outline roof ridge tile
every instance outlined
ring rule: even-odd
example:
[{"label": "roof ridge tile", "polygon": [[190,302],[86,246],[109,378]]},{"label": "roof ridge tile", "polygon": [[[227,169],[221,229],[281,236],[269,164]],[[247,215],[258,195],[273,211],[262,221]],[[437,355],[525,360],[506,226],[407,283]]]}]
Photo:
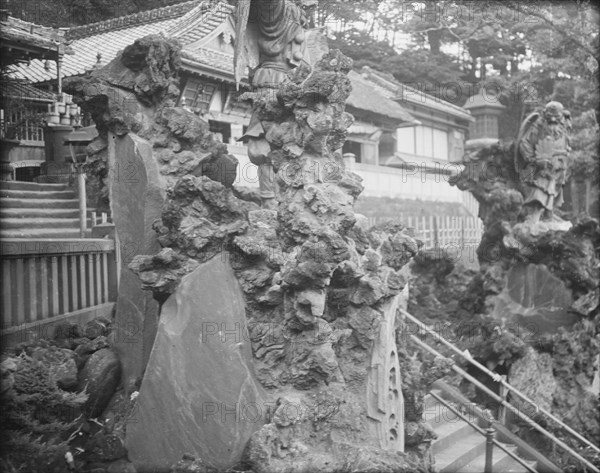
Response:
[{"label": "roof ridge tile", "polygon": [[198,5],[204,2],[204,0],[189,0],[189,1],[123,16],[85,25],[75,27],[71,28],[66,31],[66,39],[71,40],[80,39],[85,37],[107,32],[155,22],[177,17],[183,16]]}]

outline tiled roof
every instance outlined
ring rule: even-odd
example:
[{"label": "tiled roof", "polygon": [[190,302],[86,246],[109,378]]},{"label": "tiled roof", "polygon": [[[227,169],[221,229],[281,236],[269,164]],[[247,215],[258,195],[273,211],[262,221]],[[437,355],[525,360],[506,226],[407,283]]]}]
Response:
[{"label": "tiled roof", "polygon": [[[234,7],[222,1],[208,0],[195,0],[185,3],[71,29],[66,35],[72,39],[71,45],[74,55],[65,57],[63,63],[63,78],[82,74],[96,66],[98,53],[100,53],[102,63],[106,64],[116,57],[119,51],[140,38],[150,34],[161,34],[178,39],[183,44],[182,58],[184,65],[200,71],[217,72],[223,78],[233,81],[233,55],[206,48],[190,50],[185,47],[209,35],[233,13]],[[352,82],[353,90],[348,100],[348,105],[357,109],[369,112],[385,119],[412,124],[417,122],[401,105],[394,101],[395,94],[352,71],[349,75]],[[33,60],[29,66],[23,64],[15,67],[12,74],[13,78],[29,80],[34,83],[54,80],[56,76],[55,63]]]},{"label": "tiled roof", "polygon": [[5,41],[14,41],[30,45],[55,52],[59,44],[65,42],[64,32],[58,29],[44,26],[24,21],[13,17],[9,16],[0,21],[0,38]]},{"label": "tiled roof", "polygon": [[[97,62],[97,54],[101,53],[102,63],[106,64],[116,57],[117,53],[138,39],[151,34],[161,34],[174,37],[184,42],[190,42],[201,38],[212,31],[222,20],[224,12],[229,11],[233,8],[220,2],[194,0],[185,3],[106,21],[72,29],[68,34],[75,38],[70,45],[75,55],[64,57],[62,69],[64,78],[79,75],[91,69]],[[30,65],[22,64],[11,68],[11,77],[18,79],[25,79],[35,83],[54,80],[56,76],[56,64],[51,61],[32,60]],[[191,26],[192,19],[205,21],[194,31]],[[206,59],[210,61],[214,59],[206,54]]]},{"label": "tiled roof", "polygon": [[190,11],[182,17],[176,25],[165,31],[165,36],[170,37],[177,38],[183,46],[190,44],[208,35],[226,20],[234,12],[234,6],[220,1],[218,2],[205,2]]},{"label": "tiled roof", "polygon": [[56,100],[56,96],[52,93],[38,89],[27,83],[22,81],[10,80],[0,80],[0,92],[3,98],[16,98],[34,101],[53,102]]},{"label": "tiled roof", "polygon": [[99,22],[71,28],[67,30],[66,35],[67,39],[72,40],[92,36],[110,31],[114,31],[126,29],[135,26],[157,22],[161,22],[169,19],[178,18],[185,14],[198,5],[200,0],[191,0],[189,1],[169,6],[141,12],[134,14],[119,17]]},{"label": "tiled roof", "polygon": [[386,75],[373,70],[366,65],[362,70],[362,76],[371,83],[377,85],[379,89],[385,91],[384,94],[390,98],[401,103],[405,102],[426,107],[435,110],[440,111],[461,119],[469,121],[474,120],[470,113],[461,107],[457,106],[411,87],[401,83]]},{"label": "tiled roof", "polygon": [[182,60],[185,66],[187,64],[194,66],[197,68],[207,68],[222,73],[233,81],[233,55],[206,48],[202,48],[194,51],[182,50]]},{"label": "tiled roof", "polygon": [[398,121],[416,124],[416,120],[399,104],[394,101],[391,94],[386,94],[385,90],[362,77],[361,75],[353,71],[349,73],[353,89],[347,102],[348,105],[357,109],[371,112],[378,115],[388,117]]}]

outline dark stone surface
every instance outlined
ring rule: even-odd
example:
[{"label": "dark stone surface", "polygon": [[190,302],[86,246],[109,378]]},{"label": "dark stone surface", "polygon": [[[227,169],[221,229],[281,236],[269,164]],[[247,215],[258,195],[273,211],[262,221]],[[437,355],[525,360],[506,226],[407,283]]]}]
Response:
[{"label": "dark stone surface", "polygon": [[119,358],[115,352],[108,348],[103,348],[90,356],[79,374],[78,390],[87,392],[89,396],[85,406],[86,414],[90,417],[96,417],[100,415],[107,406],[119,383],[121,378],[121,364]]},{"label": "dark stone surface", "polygon": [[573,302],[571,292],[562,281],[552,274],[545,265],[521,264],[511,268],[506,275],[506,281],[504,290],[497,298],[493,314],[499,319],[505,319],[513,323],[517,323],[536,334],[545,333],[555,333],[559,327],[570,327],[579,319],[578,315],[568,312]]},{"label": "dark stone surface", "polygon": [[108,339],[104,336],[100,336],[91,340],[87,339],[82,343],[77,346],[74,351],[77,356],[76,360],[78,368],[82,367],[93,353],[103,348],[108,348],[109,344]]},{"label": "dark stone surface", "polygon": [[160,176],[157,164],[153,157],[150,144],[134,135],[128,135],[123,137],[117,137],[109,144],[109,161],[122,170],[124,163],[132,169],[131,174],[124,173],[109,182],[110,188],[112,215],[116,226],[122,258],[122,266],[113,337],[115,349],[123,362],[123,373],[126,390],[133,390],[143,374],[154,340],[158,318],[158,304],[147,291],[143,291],[135,274],[128,269],[127,265],[136,254],[151,254],[159,250],[157,239],[152,227],[153,221],[160,217],[165,194],[163,178]]},{"label": "dark stone surface", "polygon": [[[155,343],[137,401],[137,422],[130,424],[127,430],[127,446],[129,457],[141,472],[172,466],[186,453],[198,456],[209,465],[223,469],[233,466],[241,459],[242,452],[251,434],[263,425],[266,397],[262,388],[255,379],[252,369],[252,355],[247,330],[242,294],[231,268],[217,256],[200,266],[184,278],[177,290],[164,305]],[[263,414],[258,418],[250,417],[257,413]]]}]

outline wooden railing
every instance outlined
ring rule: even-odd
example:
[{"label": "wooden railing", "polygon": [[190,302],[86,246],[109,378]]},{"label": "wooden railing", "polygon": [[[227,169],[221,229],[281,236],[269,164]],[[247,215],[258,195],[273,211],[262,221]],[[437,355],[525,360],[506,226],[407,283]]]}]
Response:
[{"label": "wooden railing", "polygon": [[[469,245],[478,245],[481,239],[483,231],[483,224],[479,218],[473,217],[444,217],[422,216],[415,216],[399,214],[396,218],[404,224],[415,229],[416,237],[424,242],[424,248],[442,248],[454,245],[458,248],[463,248]],[[369,218],[369,222],[372,226],[385,220],[384,218]]]},{"label": "wooden railing", "polygon": [[4,239],[0,241],[1,265],[1,278],[3,291],[2,310],[2,337],[4,342],[11,344],[37,337],[44,338],[52,335],[53,327],[56,323],[66,320],[83,323],[97,316],[110,315],[116,298],[115,241],[108,239]]}]

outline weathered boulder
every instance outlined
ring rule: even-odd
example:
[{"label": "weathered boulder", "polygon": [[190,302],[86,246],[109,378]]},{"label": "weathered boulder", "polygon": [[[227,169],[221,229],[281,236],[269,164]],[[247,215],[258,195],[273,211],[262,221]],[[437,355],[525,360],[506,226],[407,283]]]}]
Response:
[{"label": "weathered boulder", "polygon": [[[551,411],[553,397],[557,388],[557,382],[553,375],[553,365],[552,356],[547,353],[538,353],[533,348],[529,347],[524,357],[516,361],[510,368],[508,378],[511,385],[536,402],[539,407]],[[520,399],[518,398],[510,401],[523,410],[524,413],[529,414],[528,409],[531,406],[525,405],[520,405]]]},{"label": "weathered boulder", "polygon": [[[362,190],[361,178],[347,170],[339,150],[353,121],[344,104],[351,87],[347,75],[353,63],[336,50],[321,58],[310,75],[304,66],[291,72],[276,94],[255,92],[243,95],[254,102],[254,109],[263,124],[278,182],[277,210],[258,209],[255,198],[206,177],[189,174],[188,164],[194,162],[184,139],[173,148],[172,135],[186,133],[179,113],[163,113],[171,122],[170,130],[152,140],[163,149],[155,154],[172,179],[160,220],[154,226],[162,251],[138,256],[130,266],[157,298],[164,302],[158,333],[138,398],[137,422],[127,427],[127,445],[130,457],[141,470],[167,468],[188,454],[203,467],[229,468],[242,459],[255,472],[354,471],[415,471],[421,462],[404,451],[404,419],[400,368],[395,333],[396,310],[406,281],[402,268],[418,252],[418,244],[408,230],[400,224],[384,224],[372,229],[353,213],[353,204]],[[250,335],[231,344],[231,323]],[[263,387],[269,390],[273,406],[261,405]],[[235,407],[248,402],[261,409],[235,411]],[[182,155],[183,177],[171,159]],[[232,426],[236,413],[241,421]],[[215,159],[205,154],[198,159]]]},{"label": "weathered boulder", "polygon": [[104,348],[108,348],[110,345],[106,336],[100,336],[90,340],[88,339],[77,346],[74,351],[76,355],[76,361],[78,368],[82,368],[92,354]]},{"label": "weathered boulder", "polygon": [[[160,219],[166,193],[179,178],[200,169],[204,180],[216,179],[230,186],[235,176],[235,158],[227,154],[227,147],[210,133],[208,123],[189,110],[176,106],[179,95],[180,44],[175,40],[152,35],[134,41],[104,67],[93,71],[88,75],[70,80],[67,84],[84,111],[90,113],[100,134],[88,148],[87,170],[95,195],[108,197],[122,258],[114,330],[111,336],[112,345],[122,358],[125,389],[129,393],[138,387],[154,341],[160,305],[172,290],[167,277],[163,279],[164,291],[156,294],[158,301],[140,288],[138,278],[126,267],[138,255],[154,255],[160,250],[159,239],[152,227],[154,221]],[[169,270],[177,282],[182,275],[169,262]],[[194,268],[183,265],[185,274]]]},{"label": "weathered boulder", "polygon": [[240,461],[244,447],[253,432],[260,428],[264,420],[267,398],[261,386],[255,379],[252,367],[252,357],[241,290],[230,267],[219,256],[198,267],[183,279],[177,290],[164,304],[155,343],[137,401],[136,422],[128,425],[126,442],[130,458],[140,471],[153,471],[167,468],[180,460],[184,454],[190,454],[217,468],[226,469]]},{"label": "weathered boulder", "polygon": [[83,329],[83,333],[86,338],[92,340],[98,337],[104,336],[104,337],[108,336],[111,330],[112,325],[112,321],[106,318],[102,317],[98,317],[86,323]]},{"label": "weathered boulder", "polygon": [[[555,207],[553,214],[542,215],[539,222],[524,205],[523,193],[528,177],[515,171],[515,143],[505,142],[486,146],[465,155],[465,170],[454,180],[459,188],[471,192],[480,204],[479,214],[484,224],[484,233],[477,252],[481,269],[459,304],[464,315],[478,325],[483,321],[491,322],[492,334],[480,329],[469,348],[474,355],[485,354],[480,360],[492,364],[504,363],[509,371],[509,380],[558,417],[569,420],[569,425],[589,436],[598,435],[599,425],[597,397],[589,392],[593,375],[592,362],[598,354],[597,333],[598,301],[597,288],[600,282],[600,234],[598,221],[586,216],[580,216],[569,221],[561,221],[562,211]],[[523,423],[517,427],[525,435],[538,436],[530,427]],[[544,450],[545,440],[535,444]],[[550,457],[554,454],[549,449],[544,452]]]},{"label": "weathered boulder", "polygon": [[90,417],[96,417],[100,415],[107,406],[121,379],[121,364],[118,355],[112,350],[108,348],[104,348],[92,354],[83,367],[79,374],[78,390],[86,392],[89,397],[84,407],[86,414]]},{"label": "weathered boulder", "polygon": [[10,391],[13,387],[15,382],[14,373],[17,369],[18,365],[15,359],[11,358],[5,358],[0,365],[0,395],[4,395]]}]

